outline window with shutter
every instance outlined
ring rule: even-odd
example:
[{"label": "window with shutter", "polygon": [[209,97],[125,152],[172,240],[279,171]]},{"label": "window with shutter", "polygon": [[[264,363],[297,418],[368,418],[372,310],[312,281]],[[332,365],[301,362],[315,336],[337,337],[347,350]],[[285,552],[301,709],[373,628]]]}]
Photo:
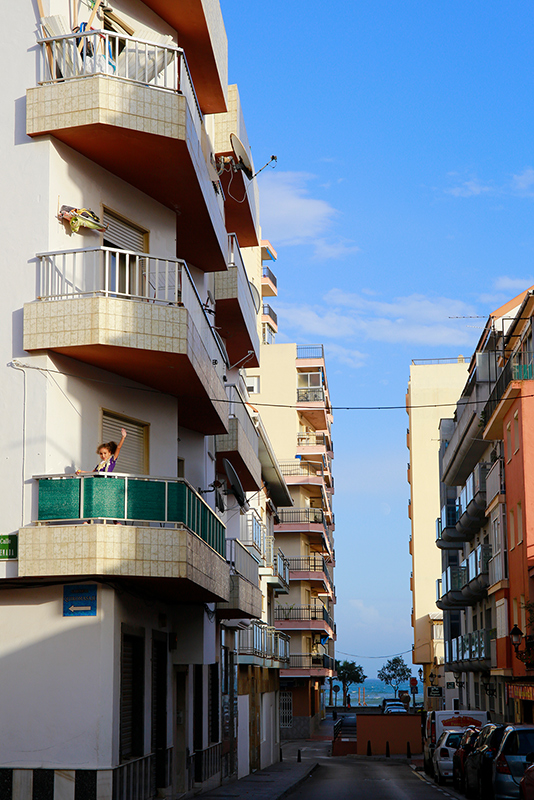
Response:
[{"label": "window with shutter", "polygon": [[121,427],[127,431],[127,436],[121,450],[116,470],[118,472],[137,475],[148,474],[149,468],[148,450],[149,434],[149,424],[127,418],[104,410],[102,418],[102,442],[106,443],[112,441],[119,442],[121,437]]},{"label": "window with shutter", "polygon": [[108,246],[136,252],[148,252],[148,231],[132,224],[108,210],[104,208],[103,215],[103,221],[108,227],[104,234],[104,244]]}]

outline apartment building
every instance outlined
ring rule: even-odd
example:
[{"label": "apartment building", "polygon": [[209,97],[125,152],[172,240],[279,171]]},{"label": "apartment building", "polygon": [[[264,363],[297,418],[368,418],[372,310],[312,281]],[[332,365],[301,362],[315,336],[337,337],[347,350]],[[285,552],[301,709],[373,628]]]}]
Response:
[{"label": "apartment building", "polygon": [[[2,139],[4,191],[1,201],[5,225],[1,322],[3,437],[6,445],[0,547],[1,661],[6,690],[0,699],[2,796],[11,799],[121,800],[193,794],[279,760],[279,669],[289,666],[289,636],[275,627],[277,597],[289,593],[289,564],[273,540],[279,507],[291,506],[291,493],[259,414],[251,408],[241,368],[260,365],[262,251],[256,182],[234,164],[231,134],[251,153],[237,89],[227,81],[227,41],[218,0],[120,0],[112,6],[80,0],[40,0],[6,9],[6,22],[13,33],[3,50],[11,79],[5,82]],[[93,473],[98,443],[124,440],[114,472],[108,462]]]},{"label": "apartment building", "polygon": [[442,420],[440,467],[442,509],[438,525],[438,545],[441,549],[443,575],[438,581],[438,606],[444,611],[445,665],[452,673],[461,708],[489,710],[497,721],[533,722],[534,697],[531,601],[531,566],[529,552],[531,532],[531,459],[532,331],[534,293],[528,289],[490,315],[469,366],[469,374],[457,404],[454,418]]},{"label": "apartment building", "polygon": [[[247,368],[247,384],[252,403],[257,403],[291,494],[292,507],[279,507],[275,527],[275,542],[283,551],[289,562],[290,593],[275,604],[275,624],[278,630],[290,635],[289,665],[280,672],[280,711],[281,735],[285,738],[308,738],[321,720],[324,704],[322,688],[328,678],[335,676],[334,644],[336,636],[334,617],[335,591],[333,573],[335,558],[333,537],[334,521],[332,502],[334,483],[332,472],[333,448],[331,427],[333,418],[322,345],[278,344],[274,342],[276,318],[271,308],[264,303],[262,320],[263,328],[260,368]],[[264,263],[263,297],[275,295],[276,280],[271,268]],[[263,247],[264,260],[273,259],[273,250]]]},{"label": "apartment building", "polygon": [[445,684],[442,613],[436,608],[435,581],[441,573],[441,558],[435,546],[434,528],[436,516],[440,507],[438,454],[439,450],[439,424],[445,407],[455,403],[467,375],[467,365],[462,355],[455,359],[413,360],[410,367],[410,374],[406,397],[406,408],[409,420],[407,439],[409,458],[407,477],[410,488],[409,513],[411,528],[409,548],[412,559],[412,572],[410,578],[410,587],[412,595],[412,613],[411,622],[414,632],[412,663],[421,666],[425,691],[425,709],[442,708],[442,697],[429,695],[428,690],[432,683],[443,688]]}]

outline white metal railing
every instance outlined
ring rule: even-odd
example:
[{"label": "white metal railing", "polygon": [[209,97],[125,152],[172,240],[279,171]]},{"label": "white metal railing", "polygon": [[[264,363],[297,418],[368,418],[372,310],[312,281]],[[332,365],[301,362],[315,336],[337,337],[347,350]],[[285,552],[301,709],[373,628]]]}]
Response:
[{"label": "white metal railing", "polygon": [[190,315],[192,320],[221,380],[225,371],[225,356],[216,337],[185,262],[173,259],[155,257],[149,254],[106,247],[95,247],[76,250],[69,250],[36,254],[39,261],[39,276],[38,301],[69,299],[75,297],[96,297],[101,296],[184,306]]},{"label": "white metal railing", "polygon": [[488,562],[489,572],[489,585],[491,586],[508,577],[507,572],[505,559],[506,555],[504,551],[500,551],[493,556]]},{"label": "white metal railing", "polygon": [[242,301],[240,304],[247,327],[251,334],[257,337],[257,314],[259,310],[256,306],[254,297],[243,260],[236,234],[232,233],[228,235],[228,266],[237,268],[237,280],[238,298]]},{"label": "white metal railing", "polygon": [[265,527],[258,513],[255,509],[250,509],[246,514],[241,516],[241,542],[257,551],[260,556],[263,556],[264,550],[264,545]]},{"label": "white metal railing", "polygon": [[231,564],[233,571],[246,579],[255,586],[258,586],[259,580],[258,563],[244,546],[237,539],[226,539],[226,561]]},{"label": "white metal railing", "polygon": [[40,84],[54,83],[102,75],[165,90],[176,91],[185,96],[192,111],[197,110],[192,114],[198,134],[203,117],[183,49],[168,43],[157,43],[105,30],[91,31],[60,35],[38,40],[41,47]]},{"label": "white metal railing", "polygon": [[247,410],[245,402],[238,388],[235,384],[227,384],[226,388],[226,392],[228,399],[228,411],[229,417],[234,417],[238,419],[256,456],[258,456],[259,450],[259,437],[258,432]]},{"label": "white metal railing", "polygon": [[248,628],[236,630],[236,647],[238,656],[255,656],[259,658],[278,661],[284,664],[289,664],[289,649],[290,637],[261,621],[253,621]]}]

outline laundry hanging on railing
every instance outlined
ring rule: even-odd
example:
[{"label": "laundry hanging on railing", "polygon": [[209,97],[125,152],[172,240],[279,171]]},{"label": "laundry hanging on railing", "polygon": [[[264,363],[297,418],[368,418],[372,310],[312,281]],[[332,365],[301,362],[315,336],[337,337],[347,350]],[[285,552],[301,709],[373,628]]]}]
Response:
[{"label": "laundry hanging on railing", "polygon": [[58,219],[62,221],[69,221],[72,232],[77,233],[80,227],[85,227],[99,231],[105,231],[109,225],[103,223],[95,213],[89,209],[83,208],[76,208],[65,205],[62,205],[58,214]]}]

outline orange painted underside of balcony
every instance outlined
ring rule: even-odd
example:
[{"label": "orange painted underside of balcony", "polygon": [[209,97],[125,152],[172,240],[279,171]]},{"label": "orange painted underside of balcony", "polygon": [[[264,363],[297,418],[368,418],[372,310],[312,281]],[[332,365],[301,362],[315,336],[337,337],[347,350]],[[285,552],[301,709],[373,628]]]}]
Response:
[{"label": "orange painted underside of balcony", "polygon": [[228,451],[218,450],[216,458],[216,467],[217,473],[224,475],[224,468],[223,459],[228,459],[236,471],[238,476],[245,491],[256,491],[260,488],[255,477],[241,453],[237,450]]},{"label": "orange painted underside of balcony", "polygon": [[[225,170],[220,177],[225,197],[225,208],[226,226],[229,233],[236,233],[240,247],[259,246],[258,233],[251,207],[253,200],[253,187],[249,188],[250,182],[241,170],[234,172]],[[223,156],[234,157],[232,151],[217,156]]]},{"label": "orange painted underside of balcony", "polygon": [[222,434],[227,432],[225,417],[220,416],[187,355],[101,344],[54,348],[54,351],[91,365],[107,370],[178,398],[179,402],[178,411],[180,425],[207,435]]},{"label": "orange painted underside of balcony", "polygon": [[[177,212],[177,239],[176,256],[206,272],[222,271],[227,269],[227,242],[220,242],[213,224],[186,141],[116,126],[98,123],[71,127],[52,131],[53,136],[164,205]],[[46,134],[40,130],[39,135]]]},{"label": "orange painted underside of balcony", "polygon": [[302,669],[294,668],[280,669],[280,677],[334,677],[334,671],[328,669],[317,667],[318,668],[313,667]]},{"label": "orange painted underside of balcony", "polygon": [[[259,367],[258,355],[254,350],[254,344],[248,329],[237,297],[216,300],[216,318],[217,328],[220,334],[225,340],[225,344],[229,359],[232,365],[245,358],[243,366],[250,367]],[[246,357],[250,350],[254,351],[250,358]]]}]

